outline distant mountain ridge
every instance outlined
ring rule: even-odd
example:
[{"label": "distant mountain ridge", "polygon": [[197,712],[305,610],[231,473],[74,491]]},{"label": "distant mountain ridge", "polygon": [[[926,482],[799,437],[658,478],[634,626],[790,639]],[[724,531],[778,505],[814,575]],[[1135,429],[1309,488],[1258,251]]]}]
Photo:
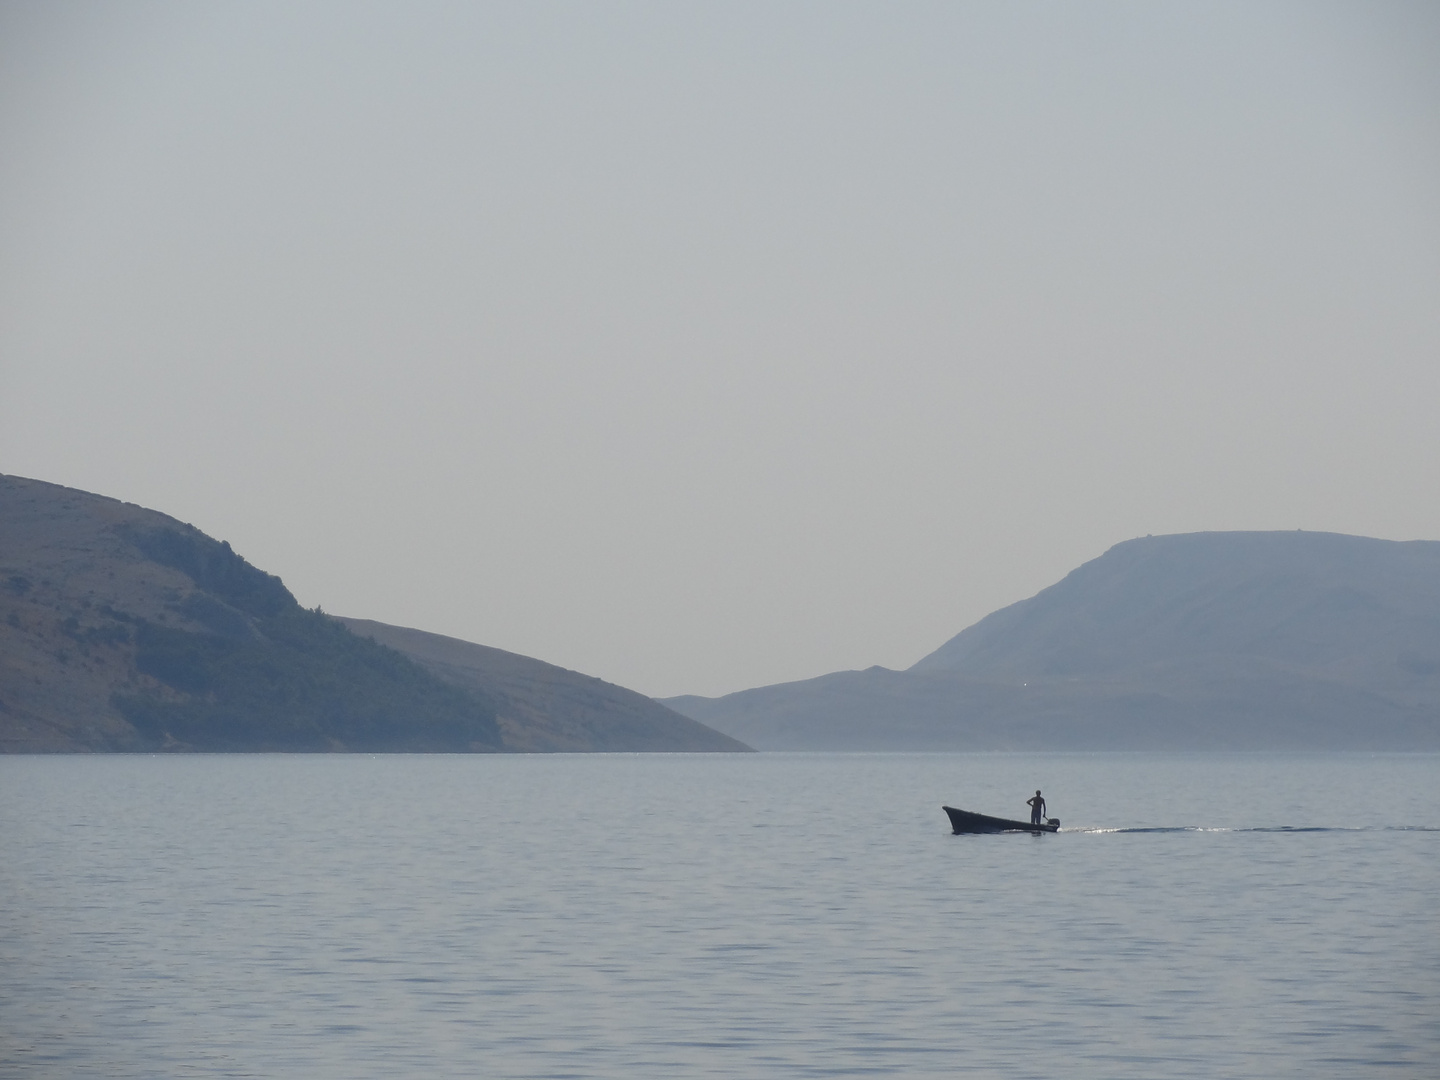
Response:
[{"label": "distant mountain ridge", "polygon": [[846,672],[709,699],[689,697],[666,700],[674,708],[763,749],[1302,748],[1440,749],[1440,541],[1397,542],[1327,533],[1237,532],[1148,537],[1120,543],[1040,593],[981,619],[905,671]]},{"label": "distant mountain ridge", "polygon": [[1138,539],[1119,544],[1035,596],[989,615],[916,663],[911,670],[942,670],[1007,680],[1104,674],[1209,654],[1258,659],[1351,681],[1361,679],[1378,690],[1394,688],[1396,678],[1440,671],[1440,541],[1398,542],[1326,533],[1242,532],[1186,534]]},{"label": "distant mountain ridge", "polygon": [[[745,750],[749,748],[632,692],[512,654],[375,623],[356,635],[339,619],[301,608],[280,579],[251,565],[226,544],[157,511],[40,481],[0,475],[0,752],[211,751],[491,752],[545,750]],[[427,648],[411,647],[432,638],[496,661],[433,665]]]}]

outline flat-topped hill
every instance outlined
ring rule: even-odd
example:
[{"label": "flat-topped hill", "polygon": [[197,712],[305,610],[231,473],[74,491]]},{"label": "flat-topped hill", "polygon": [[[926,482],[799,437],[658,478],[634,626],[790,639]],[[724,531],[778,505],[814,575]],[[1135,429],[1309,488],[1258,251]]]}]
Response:
[{"label": "flat-topped hill", "polygon": [[1257,662],[1388,693],[1433,695],[1440,666],[1440,541],[1397,542],[1327,533],[1283,532],[1231,532],[1149,537],[1119,544],[1035,596],[989,615],[918,662],[911,670],[942,670],[1007,682],[1080,676],[1110,676],[1158,665],[1210,662],[1223,658]]},{"label": "flat-topped hill", "polygon": [[905,672],[874,669],[745,691],[719,699],[670,698],[671,706],[763,749],[1084,748],[1323,748],[1440,749],[1440,542],[1397,542],[1324,533],[1234,532],[1145,537],[1117,545],[1035,596],[995,612],[963,631]]},{"label": "flat-topped hill", "polygon": [[[492,687],[480,670],[443,674],[376,639],[384,633],[354,634],[338,619],[302,608],[278,578],[251,565],[226,544],[164,514],[94,494],[13,476],[0,476],[0,752],[146,751],[266,751],[483,752],[544,749],[747,749],[734,741],[623,689],[564,672],[591,690],[589,700],[562,678],[533,677],[527,695],[498,674]],[[520,669],[526,659],[503,653]]]}]

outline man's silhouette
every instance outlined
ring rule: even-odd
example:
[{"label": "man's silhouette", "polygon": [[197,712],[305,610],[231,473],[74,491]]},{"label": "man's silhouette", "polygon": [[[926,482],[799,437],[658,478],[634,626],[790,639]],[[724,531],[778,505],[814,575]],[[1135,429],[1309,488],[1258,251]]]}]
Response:
[{"label": "man's silhouette", "polygon": [[1040,824],[1044,815],[1046,805],[1040,790],[1037,789],[1033,798],[1027,800],[1027,805],[1031,806],[1031,816],[1032,824]]}]

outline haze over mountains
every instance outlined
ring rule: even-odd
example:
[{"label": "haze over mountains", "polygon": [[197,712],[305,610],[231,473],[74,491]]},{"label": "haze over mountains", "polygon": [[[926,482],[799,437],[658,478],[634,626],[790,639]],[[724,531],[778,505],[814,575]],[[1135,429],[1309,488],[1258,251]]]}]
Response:
[{"label": "haze over mountains", "polygon": [[253,567],[224,543],[166,515],[106,497],[14,476],[0,476],[0,752],[128,751],[273,751],[476,752],[558,750],[746,750],[743,745],[633,692],[529,658],[383,624],[351,621],[363,634],[352,633],[345,621],[301,608],[279,578]]},{"label": "haze over mountains", "polygon": [[985,617],[903,672],[874,667],[740,692],[720,698],[680,697],[661,701],[527,657],[426,632],[303,610],[278,578],[252,566],[223,543],[156,511],[38,481],[0,475],[0,751],[128,750],[627,751],[1288,748],[1293,749],[1440,749],[1440,541],[1396,542],[1324,533],[1204,533],[1142,538],[1121,543],[1037,595]]},{"label": "haze over mountains", "polygon": [[665,703],[760,749],[1136,749],[1149,748],[1440,749],[1440,541],[1401,542],[1306,532],[1231,532],[1149,537],[1123,542],[1040,593],[981,619],[904,672],[875,668],[749,690],[714,699],[680,696]]}]

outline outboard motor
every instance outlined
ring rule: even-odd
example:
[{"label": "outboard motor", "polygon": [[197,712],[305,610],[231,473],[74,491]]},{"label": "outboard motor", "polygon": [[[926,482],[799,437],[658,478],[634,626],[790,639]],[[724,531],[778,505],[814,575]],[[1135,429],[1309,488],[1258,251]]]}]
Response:
[{"label": "outboard motor", "polygon": [[1046,824],[1058,828],[1060,824],[1060,820],[1053,818],[1046,818]]}]

